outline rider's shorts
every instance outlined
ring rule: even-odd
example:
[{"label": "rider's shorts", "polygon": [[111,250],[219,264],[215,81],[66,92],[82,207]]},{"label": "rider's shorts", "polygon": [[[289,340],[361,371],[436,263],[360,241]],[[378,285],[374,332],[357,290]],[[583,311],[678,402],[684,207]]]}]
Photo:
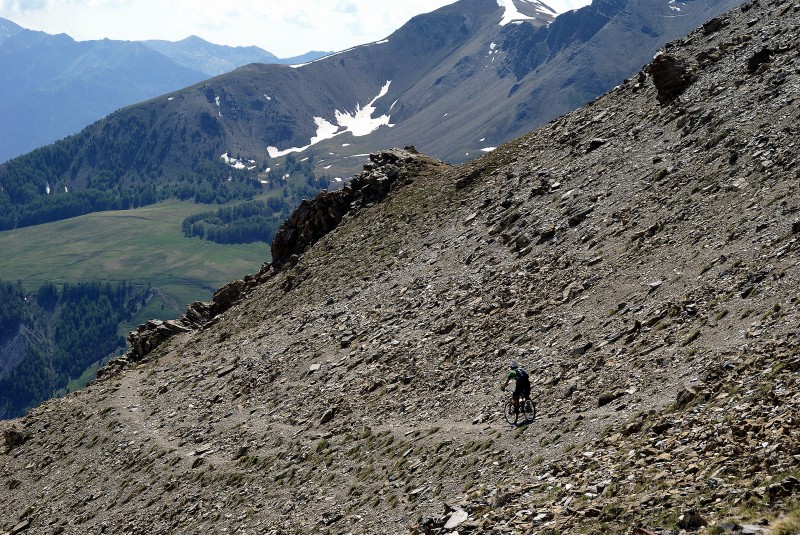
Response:
[{"label": "rider's shorts", "polygon": [[529,380],[525,382],[517,382],[513,395],[516,397],[520,397],[528,399],[530,398],[530,391],[531,389]]}]

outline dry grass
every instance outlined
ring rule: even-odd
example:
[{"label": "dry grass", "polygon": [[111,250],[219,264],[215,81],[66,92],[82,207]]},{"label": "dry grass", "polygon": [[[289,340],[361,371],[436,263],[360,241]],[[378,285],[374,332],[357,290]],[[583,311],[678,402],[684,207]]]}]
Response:
[{"label": "dry grass", "polygon": [[771,526],[771,535],[796,535],[800,534],[800,503],[797,503],[791,511],[783,518],[779,520]]}]

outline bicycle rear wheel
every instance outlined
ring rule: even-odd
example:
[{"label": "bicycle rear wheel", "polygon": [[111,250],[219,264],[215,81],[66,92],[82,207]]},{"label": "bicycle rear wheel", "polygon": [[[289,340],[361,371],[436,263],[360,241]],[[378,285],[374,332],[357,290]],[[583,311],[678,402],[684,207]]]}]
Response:
[{"label": "bicycle rear wheel", "polygon": [[524,415],[526,421],[533,421],[536,415],[536,404],[532,399],[527,399],[522,402],[520,407],[521,411]]},{"label": "bicycle rear wheel", "polygon": [[502,405],[504,417],[507,422],[511,425],[516,425],[519,415],[515,408],[513,401],[503,401]]}]

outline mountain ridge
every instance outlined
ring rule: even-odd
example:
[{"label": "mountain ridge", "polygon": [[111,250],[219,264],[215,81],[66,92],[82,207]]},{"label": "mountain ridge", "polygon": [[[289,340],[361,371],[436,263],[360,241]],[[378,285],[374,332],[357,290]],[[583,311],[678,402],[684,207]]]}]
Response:
[{"label": "mountain ridge", "polygon": [[[275,182],[281,175],[266,172],[284,165],[287,156],[311,160],[315,177],[336,181],[357,171],[366,154],[381,147],[413,145],[438,158],[458,162],[485,151],[601,94],[649,60],[660,35],[671,35],[694,20],[692,27],[737,2],[728,0],[686,5],[681,19],[666,18],[669,6],[653,0],[606,0],[556,18],[542,11],[539,18],[501,26],[505,10],[494,1],[463,0],[417,17],[383,41],[355,47],[296,68],[272,65],[249,65],[182,90],[119,111],[66,140],[0,166],[0,183],[28,178],[28,183],[13,185],[26,191],[25,199],[45,195],[47,179],[73,192],[89,182],[106,183],[110,174],[118,178],[103,187],[127,186],[124,176],[133,174],[158,188],[190,169],[218,161],[226,154],[240,162],[248,161],[250,180]],[[643,52],[641,63],[621,62],[602,52],[603,47],[624,52],[626,39]],[[117,154],[138,154],[136,169],[121,165]],[[647,20],[650,28],[646,34],[637,25]],[[136,135],[126,135],[136,123]]]},{"label": "mountain ridge", "polygon": [[[26,29],[3,18],[0,23],[0,64],[3,74],[3,82],[0,86],[3,101],[0,111],[6,119],[0,134],[0,161],[5,161],[75,133],[95,121],[123,107],[188,86],[242,65],[256,61],[281,61],[273,55],[256,47],[227,47],[213,44],[198,38],[173,44],[166,41],[150,42],[103,40],[77,41],[65,34],[52,35]],[[295,57],[284,61],[295,62]],[[323,53],[312,53],[316,57]]]},{"label": "mountain ridge", "polygon": [[237,46],[217,45],[209,42],[196,35],[192,35],[179,41],[151,40],[141,41],[141,43],[163,54],[182,66],[203,72],[210,78],[233,70],[241,66],[254,63],[294,64],[312,60],[330,54],[330,52],[311,51],[299,56],[284,58],[279,58],[275,55],[257,46]]}]

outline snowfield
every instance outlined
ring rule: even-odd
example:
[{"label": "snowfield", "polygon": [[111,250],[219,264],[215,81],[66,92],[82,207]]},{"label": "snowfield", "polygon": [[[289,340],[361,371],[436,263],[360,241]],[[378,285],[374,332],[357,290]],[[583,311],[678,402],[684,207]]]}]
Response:
[{"label": "snowfield", "polygon": [[392,81],[387,81],[378,95],[362,108],[358,102],[354,112],[335,110],[334,114],[336,125],[321,117],[313,117],[318,131],[316,135],[312,137],[309,144],[303,147],[294,147],[282,150],[272,146],[268,147],[268,153],[271,158],[277,158],[291,153],[303,151],[320,142],[348,132],[357,137],[365,136],[373,132],[382,126],[392,127],[389,114],[378,117],[371,117],[376,109],[374,105],[376,101],[385,96],[388,92]]}]

